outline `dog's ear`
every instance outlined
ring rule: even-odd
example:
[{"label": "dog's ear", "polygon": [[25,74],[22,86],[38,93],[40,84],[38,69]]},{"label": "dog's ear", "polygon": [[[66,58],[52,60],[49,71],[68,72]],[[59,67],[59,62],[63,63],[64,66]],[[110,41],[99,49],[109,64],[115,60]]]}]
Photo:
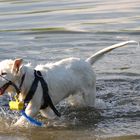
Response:
[{"label": "dog's ear", "polygon": [[13,69],[14,72],[18,73],[19,70],[21,65],[22,65],[23,59],[19,58],[20,59],[16,59],[14,60]]}]

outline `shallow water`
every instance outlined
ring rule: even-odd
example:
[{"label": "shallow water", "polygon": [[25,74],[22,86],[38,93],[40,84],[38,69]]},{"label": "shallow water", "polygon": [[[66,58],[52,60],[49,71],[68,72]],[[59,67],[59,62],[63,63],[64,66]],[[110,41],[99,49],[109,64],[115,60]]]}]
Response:
[{"label": "shallow water", "polygon": [[[0,60],[12,58],[12,59],[22,57],[26,63],[31,62],[33,66],[42,63],[53,62],[68,57],[79,57],[84,59],[88,57],[98,50],[118,42],[133,39],[139,41],[140,29],[140,0],[120,0],[116,1],[108,0],[75,0],[77,1],[59,0],[48,1],[42,0],[31,0],[27,1],[11,0],[0,0]],[[119,140],[136,140],[140,139],[140,96],[139,92],[140,88],[140,65],[139,61],[140,48],[136,45],[130,45],[127,47],[118,49],[108,54],[93,66],[97,74],[97,105],[96,109],[90,108],[77,108],[68,106],[68,104],[61,103],[58,107],[62,114],[62,118],[53,121],[49,121],[39,116],[37,118],[49,126],[41,128],[39,128],[29,126],[26,128],[20,128],[16,129],[9,126],[18,118],[18,115],[6,109],[0,111],[0,139],[28,140],[31,139],[35,140],[39,139],[58,140],[66,139],[67,140],[89,140],[93,139],[98,140],[102,139]],[[6,96],[0,98],[0,105],[7,103]]]}]

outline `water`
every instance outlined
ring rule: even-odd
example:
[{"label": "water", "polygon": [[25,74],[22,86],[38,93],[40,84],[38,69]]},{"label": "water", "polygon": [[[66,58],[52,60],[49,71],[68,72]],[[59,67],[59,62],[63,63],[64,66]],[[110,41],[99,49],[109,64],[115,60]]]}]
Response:
[{"label": "water", "polygon": [[[118,42],[133,39],[139,41],[140,29],[140,0],[119,0],[115,1],[109,0],[78,0],[74,1],[64,0],[27,0],[22,1],[18,0],[0,0],[0,60],[10,58],[14,59],[20,57],[24,59],[25,63],[31,62],[33,66],[41,63],[54,62],[61,59],[74,56],[75,57],[86,58],[88,57],[98,50]],[[16,129],[9,126],[18,118],[18,114],[5,110],[0,112],[0,139],[28,140],[31,139],[35,140],[39,139],[58,140],[66,139],[67,140],[95,140],[100,140],[104,139],[115,140],[136,140],[140,139],[140,96],[139,92],[140,88],[140,65],[139,61],[140,47],[131,44],[129,47],[118,49],[108,54],[93,66],[97,74],[97,108],[79,108],[71,107],[66,104],[61,103],[58,107],[62,114],[62,118],[51,121],[45,119],[38,116],[38,118],[49,126],[42,128],[38,128],[30,126],[26,128],[20,128]],[[7,103],[6,97],[0,98],[0,105]]]}]

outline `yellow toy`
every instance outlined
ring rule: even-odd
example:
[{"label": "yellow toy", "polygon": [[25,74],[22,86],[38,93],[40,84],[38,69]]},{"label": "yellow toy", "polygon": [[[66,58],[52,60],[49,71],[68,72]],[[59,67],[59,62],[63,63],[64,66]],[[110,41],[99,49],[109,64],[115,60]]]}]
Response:
[{"label": "yellow toy", "polygon": [[24,103],[19,101],[17,95],[13,98],[15,98],[15,101],[11,101],[9,102],[9,106],[11,110],[15,110],[20,111],[24,109]]}]

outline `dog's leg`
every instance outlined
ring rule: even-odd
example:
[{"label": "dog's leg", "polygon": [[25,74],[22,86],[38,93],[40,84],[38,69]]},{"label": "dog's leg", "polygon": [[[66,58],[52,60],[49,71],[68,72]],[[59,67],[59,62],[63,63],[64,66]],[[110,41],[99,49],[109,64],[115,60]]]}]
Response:
[{"label": "dog's leg", "polygon": [[70,96],[66,99],[66,103],[71,106],[81,107],[85,107],[86,105],[84,101],[82,93],[81,94],[82,90],[81,92]]},{"label": "dog's leg", "polygon": [[92,87],[90,87],[84,90],[83,97],[84,100],[86,105],[90,107],[94,107],[95,105],[96,91],[96,89],[95,85]]},{"label": "dog's leg", "polygon": [[[37,106],[32,103],[29,103],[26,109],[25,108],[25,112],[28,116],[32,117],[36,116],[40,109],[40,106]],[[25,117],[23,116],[21,116],[18,121],[14,124],[14,126],[18,126],[23,127],[27,121]]]},{"label": "dog's leg", "polygon": [[41,109],[40,112],[43,117],[50,119],[55,119],[56,117],[56,116],[53,111],[53,110],[49,107],[45,109]]}]

